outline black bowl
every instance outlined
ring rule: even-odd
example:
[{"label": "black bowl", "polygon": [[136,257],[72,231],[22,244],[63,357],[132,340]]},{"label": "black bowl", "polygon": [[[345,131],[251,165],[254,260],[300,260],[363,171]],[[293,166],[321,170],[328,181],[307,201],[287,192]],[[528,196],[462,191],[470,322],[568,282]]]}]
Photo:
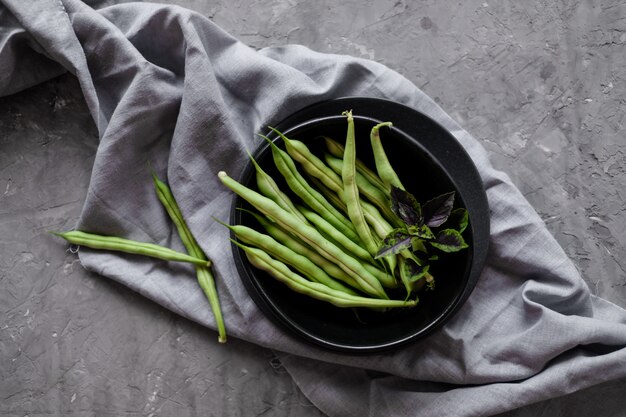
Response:
[{"label": "black bowl", "polygon": [[[485,261],[489,239],[489,220],[487,199],[478,173],[468,154],[448,131],[428,117],[408,107],[389,101],[370,98],[344,98],[319,103],[301,110],[275,126],[287,136],[305,142],[314,153],[322,155],[325,148],[321,135],[332,137],[341,142],[345,141],[347,122],[341,111],[352,109],[355,121],[357,157],[373,168],[373,158],[369,141],[369,132],[372,126],[383,121],[392,121],[395,127],[382,129],[381,135],[387,156],[406,187],[421,203],[448,191],[456,191],[455,207],[465,207],[469,213],[469,225],[463,234],[470,248],[454,254],[441,254],[440,259],[431,266],[431,272],[436,278],[435,290],[419,292],[420,301],[417,307],[409,309],[395,309],[382,313],[366,309],[343,309],[296,293],[263,272],[251,266],[242,250],[233,245],[236,266],[250,295],[261,310],[279,325],[310,342],[338,351],[370,353],[389,349],[425,336],[444,323],[460,308],[475,286]],[[269,145],[263,142],[253,155],[258,164],[277,181],[283,190],[288,190],[273,163]],[[254,217],[238,208],[252,208],[242,199],[236,196],[231,211],[231,223],[246,225],[262,231]],[[256,190],[255,168],[248,163],[238,182]],[[274,135],[272,139],[283,148],[282,141]]]}]

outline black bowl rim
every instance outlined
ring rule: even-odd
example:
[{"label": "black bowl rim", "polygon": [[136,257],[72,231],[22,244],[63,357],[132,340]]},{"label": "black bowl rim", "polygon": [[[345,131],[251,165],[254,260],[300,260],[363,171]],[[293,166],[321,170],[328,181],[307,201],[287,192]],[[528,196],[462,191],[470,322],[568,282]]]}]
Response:
[{"label": "black bowl rim", "polygon": [[[464,204],[468,209],[473,239],[469,264],[469,270],[466,274],[465,284],[460,293],[432,322],[413,334],[384,343],[365,345],[353,345],[335,342],[316,336],[289,319],[265,292],[252,272],[243,251],[232,243],[233,252],[237,269],[247,291],[255,303],[268,318],[287,330],[318,346],[339,352],[350,353],[375,353],[399,347],[415,340],[423,338],[444,324],[460,309],[472,292],[479,278],[485,262],[489,244],[489,217],[480,214],[489,214],[487,197],[477,169],[468,153],[450,132],[430,117],[414,109],[399,103],[382,99],[366,97],[344,97],[317,102],[294,113],[275,125],[276,129],[287,134],[312,124],[341,117],[336,109],[347,109],[367,105],[370,110],[391,108],[392,113],[413,114],[427,119],[448,139],[444,147],[452,147],[457,159],[463,161],[462,176],[453,176],[448,168],[436,157],[428,146],[420,141],[417,136],[401,128],[401,124],[394,123],[393,129],[415,142],[421,149],[448,177],[460,194]],[[231,206],[230,218],[231,224],[238,224],[242,218],[239,208],[243,200],[236,195]],[[355,118],[376,121],[394,120],[387,112],[378,110],[381,114],[355,114]],[[237,179],[241,182],[252,175],[253,165],[248,162]],[[254,158],[265,152],[269,145],[265,141],[253,151]],[[470,190],[462,185],[470,185]]]}]

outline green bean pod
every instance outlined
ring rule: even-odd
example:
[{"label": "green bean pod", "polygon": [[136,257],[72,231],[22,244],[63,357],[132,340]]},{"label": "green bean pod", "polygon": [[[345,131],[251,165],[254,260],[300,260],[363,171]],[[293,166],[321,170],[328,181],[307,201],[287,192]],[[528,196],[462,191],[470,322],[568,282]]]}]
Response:
[{"label": "green bean pod", "polygon": [[336,193],[343,193],[343,188],[342,179],[338,174],[327,166],[323,161],[313,154],[303,142],[288,138],[276,129],[271,128],[275,133],[279,134],[285,143],[285,147],[290,156],[300,164],[305,172],[312,177],[317,179],[330,189]]},{"label": "green bean pod", "polygon": [[[267,232],[271,236],[279,242],[296,252],[306,257],[325,271],[330,276],[344,282],[354,288],[360,288],[359,284],[336,265],[320,255],[303,242],[298,238],[289,234],[282,229],[278,225],[267,220],[255,213],[250,212]],[[391,288],[397,288],[396,280],[386,272],[369,263],[363,263],[362,266],[371,274],[379,280],[384,287]],[[395,269],[395,261],[393,265]]]},{"label": "green bean pod", "polygon": [[250,262],[256,267],[263,270],[295,291],[319,300],[328,302],[338,307],[394,308],[399,307],[412,307],[417,304],[417,300],[385,300],[356,296],[332,289],[322,284],[309,281],[290,270],[285,264],[272,258],[266,253],[258,249],[245,246],[234,242],[244,250]]},{"label": "green bean pod", "polygon": [[[375,206],[361,199],[360,204],[361,204],[366,222],[372,227],[379,239],[383,239],[394,229],[383,217]],[[312,179],[318,190],[330,201],[337,207],[347,213],[347,208],[340,195],[334,193],[326,187],[319,181]]]},{"label": "green bean pod", "polygon": [[[326,163],[312,153],[304,143],[300,141],[288,138],[276,129],[270,128],[275,132],[280,135],[284,142],[288,153],[295,160],[299,162],[303,169],[309,176],[318,180],[325,186],[332,191],[338,194],[341,199],[345,198],[344,195],[344,189],[341,174],[343,163],[342,159],[327,156]],[[372,183],[362,174],[358,168],[360,161],[356,160],[357,168],[356,180],[359,191],[382,211],[387,220],[395,223],[399,221],[391,209],[391,204],[387,192],[383,191]],[[346,208],[343,213],[348,213]],[[343,147],[341,151],[343,157]]]},{"label": "green bean pod", "polygon": [[255,207],[264,214],[280,224],[287,231],[297,236],[327,259],[335,263],[358,282],[360,287],[367,293],[380,298],[389,299],[379,281],[362,267],[361,263],[344,252],[334,244],[323,237],[315,228],[303,223],[294,215],[283,209],[271,200],[252,190],[231,179],[225,172],[221,171],[217,174],[223,184]]},{"label": "green bean pod", "polygon": [[[384,216],[386,220],[395,223],[399,226],[399,220],[395,214],[391,209],[391,204],[389,194],[384,192],[370,182],[367,178],[357,171],[356,176],[356,181],[359,192],[377,207]],[[328,154],[325,155],[325,160],[329,167],[336,173],[341,173],[343,166],[343,160],[334,157]]]},{"label": "green bean pod", "polygon": [[324,219],[316,213],[301,206],[297,206],[297,208],[309,222],[332,241],[356,257],[366,262],[374,263],[374,258],[369,253],[368,251],[344,235]]},{"label": "green bean pod", "polygon": [[107,250],[147,256],[164,260],[189,263],[200,266],[210,266],[211,262],[207,260],[187,255],[159,245],[135,241],[117,237],[100,235],[90,233],[76,230],[63,233],[51,232],[51,233],[64,239],[70,243],[95,249],[102,250]]},{"label": "green bean pod", "polygon": [[[153,173],[153,180],[157,197],[166,210],[170,218],[176,227],[181,240],[187,251],[190,255],[206,260],[206,256],[193,236],[184,219],[177,203],[169,187]],[[216,323],[218,330],[218,341],[225,344],[227,340],[225,325],[222,313],[213,275],[208,267],[196,266],[196,274],[199,285],[205,294],[211,307]]]},{"label": "green bean pod", "polygon": [[360,202],[359,192],[356,182],[356,145],[354,121],[351,110],[343,113],[347,118],[348,125],[344,155],[344,161],[342,171],[342,176],[344,191],[344,195],[343,199],[347,208],[349,217],[353,224],[361,240],[364,244],[368,252],[373,256],[378,252],[378,246],[365,220]]},{"label": "green bean pod", "polygon": [[251,245],[262,250],[271,256],[284,263],[298,270],[311,280],[325,285],[330,288],[350,294],[357,295],[358,293],[352,289],[330,277],[326,272],[306,257],[297,253],[286,246],[281,244],[271,237],[246,226],[240,225],[229,225],[222,223],[231,230],[240,241],[248,245]]},{"label": "green bean pod", "polygon": [[[376,173],[369,168],[361,161],[357,158],[356,163],[357,171],[363,175],[369,182],[384,192],[389,193],[389,190],[384,183]],[[327,149],[331,155],[335,157],[343,160],[345,147],[339,143],[328,137],[324,137],[326,144]]]},{"label": "green bean pod", "polygon": [[298,171],[292,158],[269,139],[265,138],[270,144],[275,164],[279,171],[283,176],[289,187],[304,203],[323,217],[340,231],[354,240],[360,239],[351,222],[347,219],[324,198],[324,196],[310,186],[306,180]]},{"label": "green bean pod", "polygon": [[308,245],[298,238],[281,229],[278,225],[267,220],[258,214],[250,212],[256,219],[259,223],[266,231],[266,232],[276,240],[294,251],[308,258],[315,264],[321,268],[330,276],[345,283],[354,288],[360,288],[359,284],[351,277],[335,264],[329,261],[308,246]]},{"label": "green bean pod", "polygon": [[254,166],[256,171],[257,186],[260,192],[260,193],[276,202],[279,206],[292,213],[302,220],[303,222],[307,222],[306,218],[297,210],[289,197],[283,192],[279,188],[273,178],[262,169],[250,154],[249,155],[250,159]]},{"label": "green bean pod", "polygon": [[405,190],[398,176],[389,161],[383,147],[381,142],[379,129],[386,126],[388,127],[392,126],[392,122],[384,122],[386,123],[381,123],[373,127],[370,134],[370,139],[377,171],[379,176],[387,188],[388,193],[391,191],[392,186]]}]

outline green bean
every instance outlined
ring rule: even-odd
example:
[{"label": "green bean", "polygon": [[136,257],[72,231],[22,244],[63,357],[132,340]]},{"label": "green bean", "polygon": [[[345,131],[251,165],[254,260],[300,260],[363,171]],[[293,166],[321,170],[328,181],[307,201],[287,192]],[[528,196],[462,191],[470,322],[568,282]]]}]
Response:
[{"label": "green bean", "polygon": [[271,236],[279,242],[288,247],[292,250],[306,257],[325,271],[328,275],[345,283],[354,288],[360,288],[359,284],[349,275],[336,265],[317,253],[315,250],[311,249],[308,245],[298,238],[289,234],[282,229],[278,225],[267,220],[258,214],[250,212],[256,219],[259,223],[267,232]]},{"label": "green bean", "polygon": [[[267,232],[278,241],[296,252],[305,256],[317,265],[321,267],[330,276],[342,281],[355,288],[360,288],[359,284],[339,267],[320,255],[303,242],[298,238],[289,234],[283,230],[276,224],[271,223],[255,213],[250,212]],[[393,277],[370,263],[363,263],[362,267],[379,280],[384,287],[391,288],[397,288],[397,283]],[[392,267],[395,268],[395,262]]]},{"label": "green bean", "polygon": [[[287,151],[292,158],[299,162],[305,172],[313,178],[318,180],[332,191],[338,194],[342,200],[344,197],[344,189],[341,174],[343,163],[342,159],[327,157],[326,163],[312,153],[304,143],[300,141],[288,138],[276,129],[270,128],[280,135],[285,143]],[[395,224],[399,221],[391,209],[391,205],[387,193],[383,191],[371,183],[361,172],[357,170],[356,179],[359,192],[361,193],[379,208],[387,219]]]},{"label": "green bean", "polygon": [[179,235],[183,244],[191,256],[206,259],[206,257],[188,228],[185,222],[179,207],[169,187],[154,174],[153,175],[153,181],[157,197],[164,207],[170,218],[176,227]]},{"label": "green bean", "polygon": [[412,307],[417,304],[417,300],[409,300],[405,301],[395,300],[383,300],[351,295],[326,287],[325,285],[309,281],[290,270],[285,264],[272,258],[266,253],[258,249],[245,246],[235,242],[240,247],[244,250],[251,263],[256,267],[263,270],[295,291],[319,300],[328,302],[338,307],[356,307],[379,308],[406,307]]},{"label": "green bean", "polygon": [[[388,193],[390,193],[384,183],[376,173],[370,169],[361,161],[357,158],[356,163],[357,171],[363,175],[371,183],[382,191]],[[328,151],[333,156],[340,159],[343,159],[344,151],[344,146],[330,138],[324,137]]]},{"label": "green bean", "polygon": [[368,252],[373,256],[378,252],[378,245],[375,241],[373,236],[365,220],[360,202],[359,193],[356,181],[356,168],[355,164],[356,158],[356,144],[354,122],[351,110],[343,113],[347,118],[348,125],[344,155],[344,162],[342,172],[342,177],[344,189],[344,199],[348,212],[349,217],[353,224],[361,240],[364,244]]},{"label": "green bean", "polygon": [[[176,227],[181,240],[187,251],[190,255],[206,260],[206,256],[202,250],[186,224],[179,207],[169,187],[163,182],[153,173],[153,180],[158,199],[159,199]],[[199,284],[206,296],[213,312],[218,330],[218,342],[225,343],[227,339],[225,325],[222,313],[213,275],[208,267],[196,266],[196,275]]]},{"label": "green bean", "polygon": [[367,250],[363,249],[360,245],[344,235],[324,219],[316,213],[301,206],[297,206],[297,208],[311,224],[317,228],[323,234],[342,247],[351,254],[360,259],[367,262],[374,262],[374,260]]},{"label": "green bean", "polygon": [[[338,172],[328,167],[325,163],[310,152],[304,143],[288,138],[277,130],[273,129],[283,140],[290,155],[301,164],[305,172],[311,176],[311,180],[326,199],[332,203],[337,208],[348,214],[344,201],[344,192],[342,180]],[[360,201],[367,223],[374,228],[378,237],[383,240],[393,228],[389,223],[381,217],[377,209],[364,201]],[[357,167],[362,166],[365,173],[370,170],[357,160]],[[395,214],[388,208],[388,217],[395,219]],[[366,177],[361,174],[359,176],[369,183]],[[341,146],[341,155],[342,157],[345,149]],[[355,235],[349,234],[349,237],[355,239]],[[385,207],[385,203],[381,203],[381,207]],[[325,192],[329,189],[334,192]],[[327,139],[333,143],[337,143],[329,139]],[[323,187],[319,186],[319,183],[323,184]]]},{"label": "green bean", "polygon": [[351,222],[347,219],[324,198],[324,196],[310,186],[306,180],[298,171],[292,158],[268,138],[264,137],[270,144],[274,161],[278,169],[282,174],[291,190],[307,205],[322,216],[330,223],[347,236],[356,241],[359,238]]},{"label": "green bean", "polygon": [[278,223],[289,232],[297,236],[327,259],[334,262],[357,281],[362,289],[369,294],[388,300],[388,297],[379,281],[362,267],[358,261],[345,253],[338,247],[323,237],[315,228],[303,223],[294,215],[283,209],[271,200],[231,179],[225,172],[221,171],[217,174],[222,183],[251,204],[264,214]]},{"label": "green bean", "polygon": [[313,154],[303,142],[296,140],[290,139],[275,129],[269,128],[280,135],[284,142],[287,151],[292,158],[300,163],[304,171],[310,176],[319,180],[327,187],[336,193],[343,193],[343,188],[342,179],[338,174],[327,166],[323,161]]},{"label": "green bean", "polygon": [[388,159],[381,142],[380,137],[379,129],[386,126],[388,127],[392,126],[392,122],[384,122],[386,123],[381,123],[373,127],[370,134],[370,139],[377,171],[379,176],[387,188],[390,193],[392,185],[403,190],[405,189],[395,171],[391,165]]},{"label": "green bean", "polygon": [[70,243],[95,249],[102,250],[107,250],[147,256],[164,260],[190,263],[201,266],[210,266],[212,262],[202,259],[178,252],[168,248],[154,244],[135,241],[117,237],[100,235],[75,230],[63,233],[49,232],[64,239]]},{"label": "green bean", "polygon": [[[356,176],[356,180],[359,193],[363,195],[379,209],[387,220],[392,222],[399,226],[399,220],[395,214],[391,209],[391,205],[388,193],[383,192],[379,188],[375,186],[365,177],[361,173],[357,171]],[[336,173],[341,173],[343,166],[343,160],[327,154],[325,156],[325,160],[329,167]]]},{"label": "green bean", "polygon": [[246,226],[240,225],[230,225],[220,222],[234,232],[237,239],[244,243],[261,249],[266,253],[284,263],[293,267],[304,274],[307,278],[334,289],[340,291],[355,295],[358,295],[354,290],[328,276],[328,274],[306,257],[297,253],[286,246],[281,244],[271,237]]},{"label": "green bean", "polygon": [[251,154],[248,153],[249,157],[255,168],[256,172],[257,186],[261,194],[271,199],[284,209],[292,213],[306,223],[307,221],[305,217],[297,210],[289,197],[283,192],[279,188],[273,178],[262,169],[254,159]]},{"label": "green bean", "polygon": [[[361,200],[360,202],[364,213],[364,216],[368,224],[372,227],[379,238],[383,239],[394,229],[383,217],[375,206],[365,201]],[[318,190],[330,201],[347,214],[347,207],[341,198],[326,187],[320,182],[312,179]]]},{"label": "green bean", "polygon": [[[381,215],[377,208],[366,201],[360,200],[363,211],[364,217],[367,222],[374,230],[380,239],[383,239],[394,229]],[[326,196],[326,198],[339,208],[345,212],[347,212],[347,208],[342,198],[328,189],[325,185],[313,178],[312,180],[320,192]],[[389,271],[393,274],[397,265],[397,260],[394,254],[383,258],[384,261]],[[396,280],[383,280],[379,279],[384,286],[393,288]],[[343,197],[343,191],[340,196]]]},{"label": "green bean", "polygon": [[[324,185],[319,179],[312,177],[311,181],[316,188],[321,194],[325,196],[325,198],[339,210],[347,215],[347,208],[340,195],[334,192]],[[343,193],[343,191],[340,192]]]}]

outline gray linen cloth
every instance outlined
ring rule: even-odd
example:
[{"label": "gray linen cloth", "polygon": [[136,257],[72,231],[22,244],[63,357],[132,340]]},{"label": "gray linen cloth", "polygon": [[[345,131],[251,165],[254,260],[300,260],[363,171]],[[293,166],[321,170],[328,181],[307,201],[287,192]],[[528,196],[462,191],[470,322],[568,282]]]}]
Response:
[{"label": "gray linen cloth", "polygon": [[[490,415],[626,376],[626,311],[593,295],[535,212],[504,173],[493,169],[482,146],[409,81],[382,65],[353,57],[321,54],[297,45],[254,50],[237,41],[203,16],[181,8],[146,4],[122,4],[96,11],[77,0],[4,1],[0,13],[0,93],[9,94],[67,71],[76,74],[101,137],[78,229],[160,243],[180,250],[184,249],[153,192],[147,161],[169,182],[194,235],[214,263],[228,334],[276,350],[286,369],[309,399],[329,416],[467,416]],[[225,229],[209,217],[226,220],[233,195],[220,184],[215,174],[222,169],[236,177],[246,161],[245,150],[257,147],[255,132],[314,102],[342,96],[371,96],[395,100],[426,113],[450,130],[467,150],[479,169],[489,200],[491,220],[491,248],[487,263],[476,289],[459,313],[444,327],[426,339],[389,353],[357,357],[327,352],[297,340],[267,320],[250,299],[238,277]],[[211,311],[190,267],[82,249],[79,256],[84,267],[122,283],[171,310],[208,327],[216,328]]]}]

